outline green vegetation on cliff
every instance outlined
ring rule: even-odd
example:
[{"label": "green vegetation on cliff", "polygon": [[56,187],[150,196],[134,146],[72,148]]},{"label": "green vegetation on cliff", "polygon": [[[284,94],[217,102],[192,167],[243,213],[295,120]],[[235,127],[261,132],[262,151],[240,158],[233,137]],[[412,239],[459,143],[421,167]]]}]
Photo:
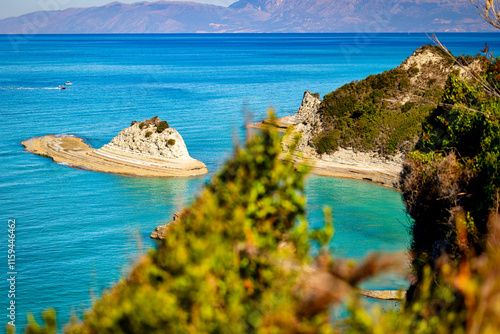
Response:
[{"label": "green vegetation on cliff", "polygon": [[315,135],[312,142],[318,153],[333,152],[337,150],[339,146],[346,147],[351,147],[357,150],[368,151],[375,150],[384,155],[389,155],[401,150],[409,151],[416,141],[422,130],[421,124],[430,113],[441,98],[443,92],[442,88],[447,76],[445,69],[453,64],[451,57],[445,54],[438,47],[427,45],[416,51],[412,58],[422,58],[422,64],[414,63],[403,64],[397,68],[375,75],[371,75],[364,80],[351,82],[326,95],[323,100],[320,110],[324,129]]},{"label": "green vegetation on cliff", "polygon": [[[429,294],[442,305],[438,310],[433,310],[432,314],[446,310],[445,314],[462,314],[461,319],[450,325],[449,332],[466,332],[472,326],[478,328],[474,332],[495,333],[498,329],[498,320],[488,321],[483,318],[486,313],[494,313],[500,304],[499,273],[495,268],[499,265],[500,218],[499,214],[500,192],[500,129],[499,70],[500,58],[477,57],[479,66],[466,77],[460,77],[457,72],[451,73],[447,81],[441,103],[425,121],[421,139],[405,165],[401,180],[403,195],[408,212],[414,220],[411,231],[412,235],[413,267],[416,279],[408,294],[410,301],[419,300],[423,289],[430,290]],[[448,298],[437,298],[444,288],[454,293]],[[432,282],[425,286],[425,275],[432,276]]]},{"label": "green vegetation on cliff", "polygon": [[[498,202],[500,197],[500,102],[495,90],[498,86],[495,81],[499,74],[498,65],[499,59],[488,60],[482,57],[482,71],[476,74],[477,79],[464,80],[456,73],[452,73],[447,80],[442,105],[434,110],[425,122],[422,137],[415,150],[411,153],[402,178],[403,192],[409,213],[415,220],[413,231],[413,249],[420,255],[414,264],[434,263],[444,251],[451,259],[460,259],[466,251],[471,249],[480,254],[485,248],[485,238],[488,231],[487,224],[491,212],[498,211]],[[456,227],[458,218],[464,221],[463,231]],[[485,83],[492,88],[493,95],[484,90]]]}]

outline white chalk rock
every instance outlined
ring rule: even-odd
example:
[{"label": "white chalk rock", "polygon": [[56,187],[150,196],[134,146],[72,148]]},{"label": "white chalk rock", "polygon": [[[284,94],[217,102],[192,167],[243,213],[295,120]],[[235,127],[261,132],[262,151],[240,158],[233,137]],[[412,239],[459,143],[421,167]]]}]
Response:
[{"label": "white chalk rock", "polygon": [[160,132],[161,128],[162,122],[156,117],[139,123],[133,123],[130,127],[123,130],[108,144],[104,147],[121,150],[130,153],[157,158],[180,159],[189,159],[190,157],[187,148],[181,135],[174,129],[168,126]]}]

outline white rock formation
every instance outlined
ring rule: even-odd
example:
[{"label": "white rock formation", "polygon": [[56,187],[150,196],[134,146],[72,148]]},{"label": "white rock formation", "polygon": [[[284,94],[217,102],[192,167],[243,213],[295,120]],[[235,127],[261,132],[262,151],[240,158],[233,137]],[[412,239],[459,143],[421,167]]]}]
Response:
[{"label": "white rock formation", "polygon": [[321,102],[318,97],[315,96],[308,91],[305,91],[302,103],[297,113],[293,115],[275,119],[273,120],[267,119],[261,122],[248,125],[251,128],[261,128],[265,125],[270,125],[274,127],[281,132],[285,132],[288,127],[292,125],[296,125],[302,123],[309,123],[315,125],[319,125],[321,119],[318,113]]},{"label": "white rock formation", "polygon": [[208,173],[206,165],[199,161],[190,157],[185,144],[179,133],[168,126],[167,122],[161,122],[157,117],[141,122],[142,123],[133,122],[130,127],[122,131],[108,144],[98,149],[92,148],[83,141],[83,139],[72,136],[49,135],[33,138],[22,142],[27,151],[40,155],[50,157],[56,162],[76,168],[107,173],[148,177],[188,177],[204,175]]},{"label": "white rock formation", "polygon": [[[322,131],[322,127],[320,111],[321,100],[308,91],[305,91],[301,106],[295,115],[285,117],[278,120],[279,123],[287,123],[294,126],[294,130],[293,133],[299,133],[301,137],[297,147],[297,150],[308,156],[315,156],[317,155],[315,151],[309,144],[312,137],[318,132]],[[284,152],[288,152],[290,144],[294,141],[294,134],[288,134],[283,137],[282,144]]]},{"label": "white rock formation", "polygon": [[[158,118],[154,118],[144,122],[132,124],[130,127],[123,130],[108,144],[103,147],[121,150],[130,153],[159,158],[180,159],[186,159],[190,158],[187,148],[180,134],[174,129],[169,127],[165,129],[160,133],[157,132],[157,128],[160,122]],[[141,124],[143,124],[141,129]]]},{"label": "white rock formation", "polygon": [[436,54],[435,50],[418,48],[420,49],[413,52],[413,54],[401,63],[400,68],[404,70],[408,70],[414,66],[420,70],[429,64],[433,64],[438,63],[442,65],[443,71],[446,67],[442,64],[445,57],[441,54]]},{"label": "white rock formation", "polygon": [[320,115],[318,114],[319,108],[321,104],[321,100],[317,97],[312,94],[308,91],[305,91],[301,105],[299,109],[295,115],[291,116],[294,120],[294,124],[303,123],[308,123],[312,125],[320,125],[321,121]]}]

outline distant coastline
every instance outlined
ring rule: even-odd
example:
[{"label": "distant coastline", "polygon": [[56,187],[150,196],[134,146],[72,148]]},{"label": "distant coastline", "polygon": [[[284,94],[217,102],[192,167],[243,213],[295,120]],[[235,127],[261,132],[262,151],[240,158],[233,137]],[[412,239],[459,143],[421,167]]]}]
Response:
[{"label": "distant coastline", "polygon": [[[194,2],[178,2],[172,1],[140,2],[129,4],[115,2],[102,6],[63,9],[61,5],[55,5],[48,11],[40,11],[0,20],[0,34],[80,34],[133,33],[314,33],[361,32],[361,36],[367,33],[394,32],[469,32],[490,31],[494,30],[478,16],[472,4],[468,2],[455,3],[452,12],[446,2],[429,2],[418,11],[415,11],[411,2],[398,2],[393,4],[363,0],[354,3],[346,0],[325,2],[291,0],[278,2],[271,0],[238,0],[227,7]],[[399,20],[392,20],[396,13]]]}]

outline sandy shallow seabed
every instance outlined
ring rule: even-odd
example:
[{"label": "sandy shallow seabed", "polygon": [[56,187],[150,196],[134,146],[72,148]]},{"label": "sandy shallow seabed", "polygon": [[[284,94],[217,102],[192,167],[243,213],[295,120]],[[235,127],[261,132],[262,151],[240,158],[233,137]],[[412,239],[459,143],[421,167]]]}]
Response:
[{"label": "sandy shallow seabed", "polygon": [[208,173],[206,166],[201,162],[195,159],[173,159],[149,157],[120,150],[108,147],[104,147],[100,149],[95,149],[84,143],[83,139],[71,136],[65,136],[47,135],[26,140],[21,143],[25,148],[25,150],[35,154],[52,158],[55,162],[65,164],[71,167],[76,168],[108,173],[112,173],[135,176],[154,177],[187,177],[204,175]]}]

